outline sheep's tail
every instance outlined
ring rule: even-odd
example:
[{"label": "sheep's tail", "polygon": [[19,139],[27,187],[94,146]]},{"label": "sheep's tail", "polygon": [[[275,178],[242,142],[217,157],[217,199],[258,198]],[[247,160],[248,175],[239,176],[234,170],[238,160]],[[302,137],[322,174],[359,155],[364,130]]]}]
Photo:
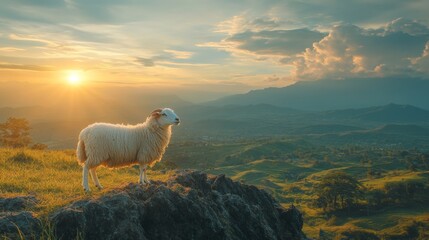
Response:
[{"label": "sheep's tail", "polygon": [[77,160],[80,165],[83,165],[85,162],[87,158],[85,150],[85,145],[83,141],[84,140],[79,140],[76,152],[77,156]]}]

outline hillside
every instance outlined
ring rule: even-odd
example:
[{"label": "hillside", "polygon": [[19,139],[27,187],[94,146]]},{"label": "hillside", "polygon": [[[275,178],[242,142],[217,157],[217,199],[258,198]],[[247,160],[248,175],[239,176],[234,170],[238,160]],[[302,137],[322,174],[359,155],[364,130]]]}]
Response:
[{"label": "hillside", "polygon": [[358,79],[336,80],[325,80],[309,82],[301,82],[282,88],[269,88],[251,91],[245,94],[232,95],[207,104],[218,106],[229,105],[269,104],[277,106],[316,111],[327,110],[353,108],[361,108],[388,104],[392,102],[405,105],[407,104],[417,106],[421,108],[429,109],[429,96],[427,93],[429,89],[429,82],[427,79],[405,78],[379,78],[374,79]]},{"label": "hillside", "polygon": [[301,213],[294,207],[283,208],[268,193],[252,186],[233,181],[223,175],[208,175],[202,172],[181,170],[149,172],[152,181],[151,185],[142,186],[135,183],[138,177],[137,169],[131,167],[113,171],[100,168],[100,177],[107,189],[85,194],[80,185],[80,167],[68,152],[51,152],[12,150],[0,149],[0,165],[2,172],[0,179],[0,238],[15,239],[21,236],[27,239],[40,237],[44,239],[154,239],[243,239],[257,238],[262,239],[306,239],[302,231],[303,221]]}]

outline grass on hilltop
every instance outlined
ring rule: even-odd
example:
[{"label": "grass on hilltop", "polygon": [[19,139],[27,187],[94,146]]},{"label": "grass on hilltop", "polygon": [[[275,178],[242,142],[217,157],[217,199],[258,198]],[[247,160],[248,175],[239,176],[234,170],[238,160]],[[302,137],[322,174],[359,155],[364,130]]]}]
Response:
[{"label": "grass on hilltop", "polygon": [[[76,200],[99,196],[111,190],[125,185],[129,183],[138,181],[138,169],[134,167],[130,167],[111,170],[100,166],[97,171],[101,183],[105,188],[99,191],[92,183],[90,178],[91,193],[85,193],[81,184],[82,175],[82,169],[76,160],[75,153],[73,150],[57,151],[46,151],[23,149],[0,149],[0,197],[7,197],[29,195],[34,195],[39,201],[35,209],[31,209],[37,216],[43,216],[51,212],[57,208]],[[168,176],[168,172],[163,174],[158,171],[154,171],[148,170],[149,179],[154,180],[165,180]]]}]

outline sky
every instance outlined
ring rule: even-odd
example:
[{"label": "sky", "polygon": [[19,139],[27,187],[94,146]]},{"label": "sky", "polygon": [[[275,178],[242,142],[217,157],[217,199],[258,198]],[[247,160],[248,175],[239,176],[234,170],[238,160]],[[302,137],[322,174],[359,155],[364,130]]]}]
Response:
[{"label": "sky", "polygon": [[195,101],[262,88],[286,86],[299,81],[311,81],[323,79],[335,79],[397,76],[414,77],[427,77],[429,71],[429,1],[425,0],[277,0],[236,0],[155,1],[137,0],[62,0],[2,0],[0,11],[0,84],[12,83],[51,83],[69,85],[77,78],[85,85],[122,85],[137,86],[155,90],[175,92],[180,96]]}]

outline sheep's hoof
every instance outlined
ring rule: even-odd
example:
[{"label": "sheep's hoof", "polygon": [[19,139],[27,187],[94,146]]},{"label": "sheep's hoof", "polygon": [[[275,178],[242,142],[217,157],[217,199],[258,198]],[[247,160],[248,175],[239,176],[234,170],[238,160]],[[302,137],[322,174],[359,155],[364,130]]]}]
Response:
[{"label": "sheep's hoof", "polygon": [[90,193],[90,189],[88,188],[89,189],[85,188],[83,189],[85,193]]},{"label": "sheep's hoof", "polygon": [[145,179],[144,184],[149,185],[152,183],[148,180],[146,180]]},{"label": "sheep's hoof", "polygon": [[100,185],[96,186],[99,190],[102,190],[104,187]]},{"label": "sheep's hoof", "polygon": [[150,181],[146,181],[146,180],[142,182],[139,182],[139,185],[144,186],[146,186],[150,184]]}]

